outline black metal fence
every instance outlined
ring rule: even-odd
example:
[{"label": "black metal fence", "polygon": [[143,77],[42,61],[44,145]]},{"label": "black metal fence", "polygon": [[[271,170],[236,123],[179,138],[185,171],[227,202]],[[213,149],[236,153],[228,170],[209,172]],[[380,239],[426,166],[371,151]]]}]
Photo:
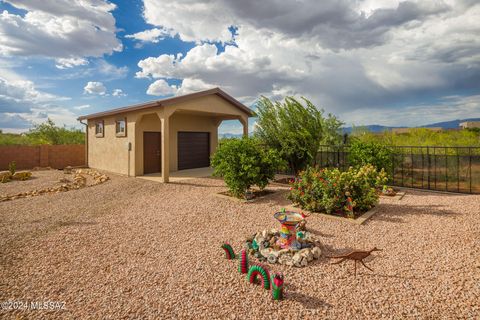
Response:
[{"label": "black metal fence", "polygon": [[[391,184],[396,186],[464,193],[480,193],[480,147],[457,147],[421,146],[397,146],[392,148],[392,164],[391,168],[386,168],[392,178]],[[337,167],[341,169],[346,169],[349,165],[348,158],[349,146],[321,146],[316,158],[316,165],[323,167]]]}]

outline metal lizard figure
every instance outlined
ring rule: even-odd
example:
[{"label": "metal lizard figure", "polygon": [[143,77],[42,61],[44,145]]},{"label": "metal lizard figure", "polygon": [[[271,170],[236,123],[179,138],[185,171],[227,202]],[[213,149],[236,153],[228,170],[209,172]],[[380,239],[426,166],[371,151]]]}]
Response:
[{"label": "metal lizard figure", "polygon": [[354,251],[350,253],[344,255],[336,256],[332,256],[328,258],[342,259],[338,261],[331,264],[339,264],[343,262],[348,259],[349,260],[354,260],[355,270],[355,278],[356,276],[357,262],[359,261],[363,266],[373,272],[374,271],[363,262],[363,259],[367,258],[374,251],[382,251],[382,250],[375,247],[374,248],[368,251]]}]

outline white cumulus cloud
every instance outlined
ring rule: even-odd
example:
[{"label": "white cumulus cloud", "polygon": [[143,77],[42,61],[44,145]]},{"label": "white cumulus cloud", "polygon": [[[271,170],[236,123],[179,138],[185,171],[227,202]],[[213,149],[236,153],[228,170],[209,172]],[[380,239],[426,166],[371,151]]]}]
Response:
[{"label": "white cumulus cloud", "polygon": [[[190,0],[178,1],[144,0],[144,17],[147,22],[157,27],[172,30],[183,40],[196,42],[196,46],[183,55],[166,54],[144,58],[137,63],[140,69],[136,74],[138,78],[183,80],[185,84],[192,80],[223,87],[244,102],[252,102],[261,95],[279,99],[286,94],[308,97],[317,105],[337,115],[359,119],[358,113],[365,109],[370,123],[382,119],[393,110],[400,113],[411,105],[422,109],[421,100],[427,98],[433,101],[453,92],[478,92],[480,79],[480,2],[465,0],[356,1],[338,0],[326,0],[320,5],[314,0],[295,1],[273,0],[258,1],[208,0]],[[213,42],[222,42],[225,50],[219,50]],[[456,109],[465,101],[459,100]]]},{"label": "white cumulus cloud", "polygon": [[161,80],[157,80],[151,84],[149,86],[146,93],[150,95],[158,96],[162,96],[171,95],[176,93],[178,89],[176,86],[168,84],[166,80],[160,79]]},{"label": "white cumulus cloud", "polygon": [[117,7],[113,3],[101,0],[86,1],[82,0],[46,0],[42,1],[30,0],[4,0],[14,6],[27,12],[23,15],[15,14],[4,10],[0,15],[0,55],[9,56],[39,56],[58,59],[70,59],[69,63],[56,62],[60,66],[77,65],[86,57],[96,57],[122,50],[122,44],[116,37],[116,31],[115,20],[111,12]]},{"label": "white cumulus cloud", "polygon": [[126,92],[125,94],[121,89],[114,89],[112,93],[112,96],[118,97],[122,97],[127,96]]},{"label": "white cumulus cloud", "polygon": [[89,81],[84,88],[84,93],[86,94],[101,95],[105,95],[107,90],[106,89],[102,82],[90,81]]},{"label": "white cumulus cloud", "polygon": [[170,30],[168,30],[164,28],[155,28],[124,36],[127,38],[129,38],[137,40],[142,42],[146,42],[157,43],[161,40],[168,36],[172,36],[175,34]]}]

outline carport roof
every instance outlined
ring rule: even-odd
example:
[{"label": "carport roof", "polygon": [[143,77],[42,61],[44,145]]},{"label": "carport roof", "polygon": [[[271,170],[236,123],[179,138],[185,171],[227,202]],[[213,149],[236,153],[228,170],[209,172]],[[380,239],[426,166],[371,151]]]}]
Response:
[{"label": "carport roof", "polygon": [[254,116],[255,114],[252,110],[228,94],[224,91],[217,87],[216,88],[183,95],[138,104],[114,109],[102,112],[95,113],[82,116],[78,117],[77,120],[81,120],[90,119],[107,116],[133,111],[141,110],[146,108],[162,106],[167,106],[172,104],[186,101],[208,95],[216,95],[226,100],[239,109],[244,112],[250,117]]}]

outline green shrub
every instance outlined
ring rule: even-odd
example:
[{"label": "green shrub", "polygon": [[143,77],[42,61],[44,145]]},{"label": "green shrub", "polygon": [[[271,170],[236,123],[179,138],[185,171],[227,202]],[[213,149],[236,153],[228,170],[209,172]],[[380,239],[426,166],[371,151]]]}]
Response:
[{"label": "green shrub", "polygon": [[223,139],[211,159],[211,164],[214,169],[214,174],[223,177],[231,193],[237,197],[244,197],[246,191],[250,188],[255,185],[262,189],[266,187],[269,179],[273,179],[276,171],[282,167],[283,163],[275,150],[263,148],[256,139],[248,138],[243,138],[241,139]]},{"label": "green shrub", "polygon": [[293,97],[286,97],[283,102],[278,101],[274,102],[263,96],[257,103],[258,109],[257,111],[258,117],[255,128],[255,136],[260,139],[263,144],[273,149],[277,150],[281,157],[288,163],[290,170],[296,173],[310,165],[312,165],[321,144],[338,144],[341,140],[340,128],[342,124],[338,119],[331,115],[324,116],[323,111],[318,109],[308,100],[303,97],[303,103],[297,100]]},{"label": "green shrub", "polygon": [[370,164],[374,166],[378,170],[383,169],[388,172],[392,169],[392,150],[388,147],[380,143],[371,141],[367,142],[359,141],[360,140],[355,140],[351,143],[349,151],[348,160],[350,165],[358,168]]},{"label": "green shrub", "polygon": [[9,163],[8,168],[9,166],[9,171],[11,175],[14,175],[16,171],[16,163],[17,162],[13,161]]},{"label": "green shrub", "polygon": [[387,179],[383,169],[379,172],[371,165],[366,165],[360,168],[355,168],[351,167],[346,171],[341,171],[337,169],[325,169],[321,170],[313,167],[309,167],[290,183],[291,188],[288,198],[293,202],[301,206],[303,209],[316,212],[324,212],[329,214],[336,213],[348,214],[347,206],[349,205],[348,198],[350,198],[354,213],[356,214],[365,212],[374,206],[378,201],[379,195],[377,187],[384,185]]}]

